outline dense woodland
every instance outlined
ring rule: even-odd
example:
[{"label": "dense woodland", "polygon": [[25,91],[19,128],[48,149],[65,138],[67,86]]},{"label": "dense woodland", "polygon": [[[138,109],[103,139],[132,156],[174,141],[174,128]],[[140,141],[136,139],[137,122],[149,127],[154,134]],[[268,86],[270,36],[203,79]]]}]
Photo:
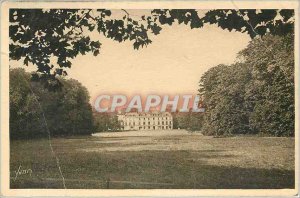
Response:
[{"label": "dense woodland", "polygon": [[202,130],[204,134],[213,135],[248,134],[254,134],[261,133],[274,136],[294,136],[295,111],[294,100],[294,44],[293,35],[288,35],[283,37],[266,35],[261,39],[256,39],[252,40],[246,49],[242,50],[239,54],[241,62],[231,65],[219,65],[210,69],[201,77],[199,93],[206,99],[204,99],[206,110]]},{"label": "dense woodland", "polygon": [[[219,136],[241,134],[261,134],[273,136],[293,136],[295,116],[294,97],[294,10],[211,10],[205,13],[203,17],[199,17],[196,10],[152,10],[150,16],[142,16],[140,20],[133,19],[128,12],[124,10],[124,17],[120,19],[112,18],[110,10],[96,10],[86,9],[82,10],[52,9],[47,11],[39,9],[19,10],[11,9],[10,14],[10,59],[20,61],[25,65],[32,64],[37,68],[36,72],[30,74],[21,69],[10,69],[10,134],[12,138],[22,138],[43,137],[47,135],[67,135],[90,134],[94,131],[114,130],[118,125],[116,117],[112,115],[93,115],[92,109],[89,103],[89,95],[87,89],[75,80],[66,80],[63,76],[67,75],[65,68],[72,67],[72,59],[81,54],[92,53],[96,56],[100,53],[101,43],[90,39],[84,32],[89,31],[96,31],[107,38],[118,42],[131,41],[135,50],[151,44],[148,34],[159,35],[164,25],[171,25],[175,23],[188,25],[192,28],[201,28],[205,24],[217,24],[220,28],[232,31],[237,31],[249,34],[252,40],[246,48],[239,53],[238,60],[233,65],[218,65],[210,69],[201,77],[199,85],[199,93],[204,99],[205,113],[174,114],[174,128],[181,128],[193,131],[202,131],[203,134]],[[50,61],[51,57],[55,57],[57,62]]]},{"label": "dense woodland", "polygon": [[48,137],[49,133],[53,136],[58,136],[77,135],[90,134],[94,131],[93,124],[93,120],[92,109],[89,100],[89,95],[87,89],[76,80],[71,79],[69,80],[59,79],[63,86],[59,89],[52,91],[45,87],[43,83],[31,80],[31,74],[20,68],[15,69],[10,69],[10,90],[10,137],[14,139],[23,138],[31,138]]},{"label": "dense woodland", "polygon": [[267,35],[262,38],[253,39],[247,47],[239,53],[239,59],[236,64],[228,65],[218,65],[208,70],[201,78],[199,85],[199,94],[203,96],[206,113],[174,114],[174,128],[181,128],[193,131],[200,131],[205,135],[225,136],[239,134],[258,134],[272,136],[294,136],[295,109],[294,102],[294,38],[292,34],[284,36],[275,36]]},{"label": "dense woodland", "polygon": [[117,114],[115,113],[99,113],[95,111],[94,112],[94,127],[96,132],[101,132],[114,131],[118,131],[121,129],[121,125],[119,121],[118,122]]}]

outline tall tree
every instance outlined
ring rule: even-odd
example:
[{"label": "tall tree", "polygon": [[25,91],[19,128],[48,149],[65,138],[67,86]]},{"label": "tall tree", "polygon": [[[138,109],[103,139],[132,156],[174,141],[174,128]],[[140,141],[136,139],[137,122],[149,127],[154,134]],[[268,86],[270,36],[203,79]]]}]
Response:
[{"label": "tall tree", "polygon": [[9,113],[10,119],[10,137],[13,138],[25,138],[23,137],[29,138],[43,136],[47,134],[40,134],[39,130],[43,128],[41,120],[41,110],[36,103],[36,96],[32,94],[31,89],[29,82],[31,77],[29,73],[26,73],[24,69],[19,68],[10,70],[9,94],[10,98],[9,102],[10,104],[10,115]]},{"label": "tall tree", "polygon": [[28,138],[47,137],[47,132],[46,127],[48,127],[51,135],[57,136],[86,134],[91,134],[93,131],[93,119],[91,106],[89,103],[89,96],[86,88],[81,85],[77,80],[68,80],[60,79],[64,86],[61,89],[54,92],[47,89],[39,82],[34,82],[30,80],[31,73],[26,73],[24,69],[10,69],[10,135],[12,139],[21,138]]},{"label": "tall tree", "polygon": [[294,130],[295,115],[294,96],[294,55],[293,34],[283,36],[277,36],[267,35],[262,38],[257,38],[251,41],[247,48],[240,52],[242,62],[228,66],[224,65],[220,65],[212,68],[201,77],[199,93],[205,98],[206,111],[203,131],[207,134],[220,135],[247,133],[262,133],[277,136],[294,136]]},{"label": "tall tree", "polygon": [[249,115],[244,106],[244,101],[245,87],[249,82],[251,78],[250,70],[246,64],[235,64],[230,66],[220,65],[211,69],[207,72],[201,77],[199,93],[205,98],[206,113],[205,111],[205,120],[203,128],[203,132],[207,134],[221,135],[225,135],[241,133],[250,133],[248,119]]},{"label": "tall tree", "polygon": [[262,39],[253,40],[246,49],[240,52],[240,55],[246,60],[247,64],[251,65],[252,73],[252,79],[250,84],[246,88],[246,104],[250,111],[252,111],[250,118],[250,122],[253,128],[265,133],[280,136],[289,136],[294,134],[295,111],[294,88],[294,38],[291,34],[284,37],[276,36],[267,36]]}]

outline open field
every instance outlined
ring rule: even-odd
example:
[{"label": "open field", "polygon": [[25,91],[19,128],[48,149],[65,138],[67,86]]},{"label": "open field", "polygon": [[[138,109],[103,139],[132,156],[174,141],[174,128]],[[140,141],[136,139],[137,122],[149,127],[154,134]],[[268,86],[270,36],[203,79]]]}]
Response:
[{"label": "open field", "polygon": [[[55,152],[60,161],[61,170],[65,179],[67,188],[185,188],[202,188],[206,189],[223,188],[265,188],[269,189],[280,188],[294,188],[294,138],[256,137],[243,137],[217,138],[202,135],[198,133],[189,133],[183,130],[173,130],[171,131],[149,131],[133,132],[101,133],[90,136],[67,138],[52,138],[52,144]],[[11,142],[10,168],[11,172],[11,188],[63,188],[61,177],[47,139],[21,140]],[[15,179],[15,173],[19,169],[32,170],[31,174],[25,171]]]}]

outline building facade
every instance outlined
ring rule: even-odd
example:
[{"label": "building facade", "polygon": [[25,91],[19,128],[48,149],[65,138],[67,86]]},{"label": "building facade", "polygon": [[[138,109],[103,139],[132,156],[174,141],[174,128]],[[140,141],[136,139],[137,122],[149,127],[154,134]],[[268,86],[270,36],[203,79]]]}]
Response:
[{"label": "building facade", "polygon": [[127,113],[122,113],[118,114],[118,119],[120,123],[123,130],[168,130],[173,129],[173,119],[172,115],[168,112],[164,112],[162,113],[158,112],[140,113],[134,112],[131,112]]}]

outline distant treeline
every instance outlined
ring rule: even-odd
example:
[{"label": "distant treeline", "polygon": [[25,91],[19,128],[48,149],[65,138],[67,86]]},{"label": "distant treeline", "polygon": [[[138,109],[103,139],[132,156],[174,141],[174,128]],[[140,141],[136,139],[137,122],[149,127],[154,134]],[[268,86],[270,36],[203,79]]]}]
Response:
[{"label": "distant treeline", "polygon": [[94,114],[94,123],[95,131],[100,132],[114,131],[118,131],[121,129],[121,125],[119,121],[118,120],[117,115],[113,113],[99,113],[95,111]]},{"label": "distant treeline", "polygon": [[36,82],[31,80],[31,74],[25,71],[24,69],[17,68],[15,69],[10,69],[10,128],[10,137],[13,139],[35,138],[48,136],[47,127],[52,136],[61,136],[85,134],[90,134],[94,131],[92,109],[89,100],[89,95],[87,89],[80,84],[77,80],[69,79],[71,80],[59,79],[62,84],[61,88],[54,91],[52,91],[45,87],[42,82]]},{"label": "distant treeline", "polygon": [[199,113],[193,112],[181,113],[175,112],[177,113],[172,113],[173,119],[173,128],[176,129],[186,129],[190,131],[201,131],[203,127],[204,115],[206,113]]},{"label": "distant treeline", "polygon": [[199,94],[203,96],[206,111],[203,117],[202,130],[203,134],[212,135],[251,134],[262,133],[266,135],[277,136],[294,136],[294,130],[295,115],[294,96],[294,35],[289,35],[284,37],[267,35],[262,38],[253,39],[247,47],[239,53],[240,63],[229,65],[219,65],[210,69],[201,77],[200,84]]}]

